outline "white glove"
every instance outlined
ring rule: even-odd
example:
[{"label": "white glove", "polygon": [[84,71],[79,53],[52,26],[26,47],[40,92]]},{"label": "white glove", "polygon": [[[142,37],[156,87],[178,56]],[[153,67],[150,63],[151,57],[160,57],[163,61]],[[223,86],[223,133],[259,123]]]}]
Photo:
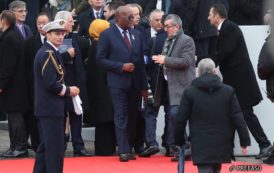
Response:
[{"label": "white glove", "polygon": [[78,94],[77,96],[73,97],[72,99],[75,113],[78,115],[82,115],[83,113],[82,104],[81,106],[82,102]]}]

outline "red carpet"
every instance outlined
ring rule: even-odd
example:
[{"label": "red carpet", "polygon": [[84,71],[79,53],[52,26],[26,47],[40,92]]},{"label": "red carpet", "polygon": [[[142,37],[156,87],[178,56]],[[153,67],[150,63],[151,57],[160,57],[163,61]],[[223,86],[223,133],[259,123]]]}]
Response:
[{"label": "red carpet", "polygon": [[[64,164],[64,173],[177,173],[177,162],[170,162],[170,158],[159,155],[153,157],[149,158],[137,158],[137,160],[128,162],[122,163],[118,161],[118,157],[100,157],[78,158],[66,158]],[[0,160],[0,173],[32,173],[33,163],[34,165],[34,159],[19,159],[17,160]],[[258,172],[267,173],[274,173],[274,166],[270,166],[262,164],[257,166],[261,166],[261,171],[256,171],[236,170],[230,171],[229,168],[231,167],[240,169],[240,165],[245,165],[244,169],[247,168],[246,166],[254,166],[254,164],[243,162],[235,162],[232,164],[224,164],[221,173],[241,173],[245,172],[252,173],[260,173]],[[186,162],[185,173],[197,173],[197,168],[189,161]],[[253,168],[255,167],[248,167]]]}]

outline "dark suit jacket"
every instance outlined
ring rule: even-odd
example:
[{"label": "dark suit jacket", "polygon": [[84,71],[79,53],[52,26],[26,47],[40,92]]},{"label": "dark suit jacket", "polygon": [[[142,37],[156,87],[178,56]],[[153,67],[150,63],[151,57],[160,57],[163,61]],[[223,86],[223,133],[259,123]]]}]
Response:
[{"label": "dark suit jacket", "polygon": [[36,54],[43,44],[42,44],[40,35],[39,33],[35,35],[26,40],[24,47],[24,62],[26,67],[27,81],[29,92],[29,93],[31,104],[33,107],[34,101],[34,74],[33,69],[35,56]]},{"label": "dark suit jacket", "polygon": [[[53,55],[53,59],[57,62],[56,63],[63,71],[64,67],[60,57],[54,48],[49,44],[45,43],[39,50],[36,55],[34,63],[35,95],[35,111],[34,115],[38,117],[64,117],[64,111],[65,101],[64,97],[59,95],[63,88],[64,81],[62,80],[63,76],[58,73],[54,65],[53,60],[49,56],[51,51]],[[69,89],[70,88],[66,87],[65,96],[69,96]]]},{"label": "dark suit jacket", "polygon": [[[88,34],[89,27],[91,23],[94,19],[96,19],[95,15],[94,17],[93,9],[91,8],[89,8],[89,9],[80,14],[79,15],[79,19],[78,17],[79,23],[79,35],[89,37],[89,32]],[[100,15],[102,19],[104,19],[103,10],[101,10],[101,15]]]},{"label": "dark suit jacket", "polygon": [[[144,59],[142,40],[139,32],[133,29],[129,29],[131,44],[131,50],[128,49],[123,39],[124,38],[115,24],[101,34],[98,44],[97,49],[97,62],[104,67],[107,71],[107,83],[109,87],[123,89],[127,89],[133,85],[137,90],[142,90],[147,89],[147,82],[145,68],[144,63]],[[130,62],[135,65],[135,70],[131,73],[123,72],[122,69],[124,63],[128,63]]]},{"label": "dark suit jacket", "polygon": [[4,32],[1,36],[0,41],[0,88],[4,91],[0,95],[0,108],[2,111],[11,112],[11,111],[16,112],[23,112],[29,110],[29,99],[27,93],[27,88],[25,72],[25,68],[23,60],[23,53],[22,55],[23,45],[22,47],[23,40],[20,36],[15,30],[13,26]]},{"label": "dark suit jacket", "polygon": [[245,41],[242,32],[238,26],[234,23],[228,20],[225,20],[222,25],[217,39],[216,52],[212,57],[216,64],[220,66],[220,70],[223,76],[223,82],[234,87],[237,96],[240,104],[242,108],[248,108],[253,106],[257,104],[262,100],[262,96],[259,89],[255,76],[254,70],[251,63]]},{"label": "dark suit jacket", "polygon": [[[24,28],[26,36],[25,40],[31,37],[32,36],[33,36],[32,30],[31,29],[28,25],[24,24],[23,23],[24,27]],[[17,26],[16,24],[15,27],[16,25],[15,29],[17,33],[18,32],[23,39],[23,36],[20,30]]]}]

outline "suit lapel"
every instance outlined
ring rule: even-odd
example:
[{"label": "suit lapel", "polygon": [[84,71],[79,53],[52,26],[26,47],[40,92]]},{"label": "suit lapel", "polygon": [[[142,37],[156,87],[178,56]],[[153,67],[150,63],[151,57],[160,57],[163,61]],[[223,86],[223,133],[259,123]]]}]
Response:
[{"label": "suit lapel", "polygon": [[[123,36],[120,31],[116,25],[112,26],[114,27],[114,31],[116,34],[117,35],[118,35],[120,41],[121,41],[125,48],[127,48],[128,51],[130,51],[127,47],[127,46],[124,40]],[[130,32],[129,32],[131,43],[132,44],[132,41]],[[132,45],[130,46],[132,47]]]}]

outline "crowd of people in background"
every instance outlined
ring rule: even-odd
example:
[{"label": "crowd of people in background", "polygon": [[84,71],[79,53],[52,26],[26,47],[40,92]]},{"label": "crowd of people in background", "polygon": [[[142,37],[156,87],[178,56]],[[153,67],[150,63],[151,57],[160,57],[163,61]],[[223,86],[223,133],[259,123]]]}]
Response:
[{"label": "crowd of people in background", "polygon": [[[157,9],[158,0],[36,0],[1,0],[0,8],[0,120],[8,120],[10,147],[0,156],[10,158],[27,157],[30,148],[36,152],[35,172],[61,173],[63,169],[63,158],[67,143],[71,139],[74,157],[105,156],[118,155],[120,162],[127,162],[136,159],[136,155],[149,158],[160,151],[156,136],[157,118],[160,106],[164,107],[165,116],[164,131],[161,144],[165,149],[165,156],[171,157],[171,161],[179,161],[179,171],[183,171],[183,159],[192,159],[198,166],[199,173],[210,171],[218,173],[221,169],[221,163],[230,161],[234,132],[237,128],[241,141],[241,145],[245,154],[250,143],[247,127],[258,144],[260,151],[256,159],[268,158],[263,162],[274,165],[274,149],[253,109],[263,99],[251,63],[244,38],[238,25],[259,25],[272,23],[272,2],[264,0],[162,0],[162,9]],[[267,81],[267,95],[273,101],[272,64],[273,52],[270,47],[274,47],[271,33],[261,51],[258,66],[258,74],[260,78]],[[95,151],[86,151],[81,132],[83,126],[95,126]],[[215,130],[228,134],[227,138],[216,135],[206,144],[199,130],[210,132],[212,123],[220,124]],[[227,146],[218,153],[228,154],[218,161],[209,154],[215,152],[206,149],[215,145],[214,151],[221,146]],[[219,67],[223,81],[216,75],[215,66]],[[187,121],[191,122],[189,135],[185,130]],[[199,73],[196,79],[196,66]],[[206,148],[200,146],[201,140]],[[218,110],[216,104],[221,104]]]}]

